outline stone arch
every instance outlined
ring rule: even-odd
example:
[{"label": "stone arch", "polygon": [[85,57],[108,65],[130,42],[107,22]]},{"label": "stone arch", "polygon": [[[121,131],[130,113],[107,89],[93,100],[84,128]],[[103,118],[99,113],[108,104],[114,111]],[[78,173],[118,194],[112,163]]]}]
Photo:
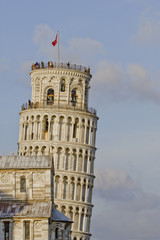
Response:
[{"label": "stone arch", "polygon": [[41,154],[43,155],[47,155],[47,147],[45,146],[44,145],[41,149]]},{"label": "stone arch", "polygon": [[50,105],[54,104],[54,93],[55,95],[54,90],[52,87],[48,87],[46,90],[46,94],[45,92],[46,97],[46,101],[47,105]]},{"label": "stone arch", "polygon": [[74,200],[75,192],[75,178],[73,177],[71,177],[70,190],[70,196],[71,200]]},{"label": "stone arch", "polygon": [[84,209],[82,209],[82,211],[80,219],[80,231],[83,231],[83,227],[84,219]]},{"label": "stone arch", "polygon": [[82,189],[82,201],[84,202],[85,201],[86,191],[86,179],[84,179]]},{"label": "stone arch", "polygon": [[59,169],[61,165],[62,155],[62,147],[58,147],[57,152],[57,165],[56,163],[57,169]]},{"label": "stone arch", "polygon": [[66,78],[64,77],[62,77],[60,81],[60,90],[61,92],[65,92],[66,88]]},{"label": "stone arch", "polygon": [[72,221],[73,219],[73,207],[71,205],[69,208],[68,214],[69,212],[69,217]]},{"label": "stone arch", "polygon": [[75,120],[73,127],[73,139],[77,140],[79,127],[79,118],[76,117]]},{"label": "stone arch", "polygon": [[65,117],[63,115],[59,117],[59,140],[60,140],[64,139],[65,127],[64,121]]},{"label": "stone arch", "polygon": [[30,157],[33,153],[33,147],[31,146],[29,146],[29,149],[28,149]]},{"label": "stone arch", "polygon": [[20,192],[26,192],[26,178],[23,174],[20,178]]},{"label": "stone arch", "polygon": [[64,165],[64,169],[67,170],[69,169],[69,165],[70,155],[70,150],[71,149],[67,148],[65,150],[65,156]]},{"label": "stone arch", "polygon": [[73,149],[72,159],[72,163],[71,170],[76,171],[77,167],[77,153],[76,149]]},{"label": "stone arch", "polygon": [[88,150],[85,151],[84,160],[84,167],[83,171],[86,173],[87,173],[87,169],[88,161]]},{"label": "stone arch", "polygon": [[78,178],[76,189],[76,200],[79,201],[80,201],[81,191],[81,180],[82,179]]},{"label": "stone arch", "polygon": [[77,207],[75,212],[74,223],[74,229],[77,230],[78,230],[79,214],[79,208]]},{"label": "stone arch", "polygon": [[50,126],[50,139],[53,140],[55,139],[56,131],[56,119],[57,119],[56,115],[52,115],[51,117]]},{"label": "stone arch", "polygon": [[69,116],[67,119],[67,141],[70,141],[71,137],[71,133],[72,123],[72,117]]},{"label": "stone arch", "polygon": [[63,205],[61,207],[61,211],[65,216],[66,214],[66,207],[67,206]]},{"label": "stone arch", "polygon": [[48,140],[48,131],[49,125],[48,118],[48,114],[46,114],[43,116],[42,125],[42,139],[44,140]]},{"label": "stone arch", "polygon": [[79,150],[78,163],[78,171],[81,172],[82,170],[83,156],[81,152]]},{"label": "stone arch", "polygon": [[84,143],[85,141],[85,120],[83,117],[81,124],[81,143]]},{"label": "stone arch", "polygon": [[59,174],[58,176],[57,174],[55,177],[55,192],[54,190],[55,194],[55,198],[58,198],[60,193],[59,192],[60,178]]},{"label": "stone arch", "polygon": [[35,146],[34,148],[34,152],[36,156],[39,155],[39,146]]},{"label": "stone arch", "polygon": [[65,176],[63,178],[63,194],[62,198],[65,199],[67,198],[68,186],[68,178],[69,177]]}]

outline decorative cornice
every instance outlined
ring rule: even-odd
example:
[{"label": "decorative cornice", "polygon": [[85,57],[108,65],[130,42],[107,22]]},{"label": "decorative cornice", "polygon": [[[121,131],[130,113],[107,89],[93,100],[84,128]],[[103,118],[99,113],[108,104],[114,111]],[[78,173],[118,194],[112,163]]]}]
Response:
[{"label": "decorative cornice", "polygon": [[37,69],[39,70],[34,70],[30,72],[31,78],[32,76],[35,77],[49,74],[62,75],[68,75],[77,77],[86,78],[89,80],[91,79],[92,75],[88,73],[82,73],[81,71],[68,69]]}]

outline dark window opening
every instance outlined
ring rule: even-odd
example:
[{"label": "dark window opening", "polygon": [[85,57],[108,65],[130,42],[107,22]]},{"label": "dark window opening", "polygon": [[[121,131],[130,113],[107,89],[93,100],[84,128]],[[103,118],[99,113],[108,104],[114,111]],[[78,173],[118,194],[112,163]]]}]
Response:
[{"label": "dark window opening", "polygon": [[73,88],[71,96],[71,100],[72,102],[76,102],[77,98],[76,94],[76,90],[74,89]]},{"label": "dark window opening", "polygon": [[55,231],[55,239],[58,239],[59,236],[58,231],[60,229],[56,228]]},{"label": "dark window opening", "polygon": [[61,83],[61,91],[64,92],[65,92],[65,80],[62,80]]},{"label": "dark window opening", "polygon": [[23,175],[20,179],[20,192],[26,192],[26,179]]},{"label": "dark window opening", "polygon": [[45,131],[48,131],[48,119],[46,119],[45,126]]},{"label": "dark window opening", "polygon": [[50,105],[48,104],[53,104],[54,102],[54,90],[50,88],[49,90],[48,88],[47,95],[47,104]]},{"label": "dark window opening", "polygon": [[25,240],[29,240],[30,238],[30,222],[25,222]]},{"label": "dark window opening", "polygon": [[4,222],[4,240],[9,240],[9,222]]}]

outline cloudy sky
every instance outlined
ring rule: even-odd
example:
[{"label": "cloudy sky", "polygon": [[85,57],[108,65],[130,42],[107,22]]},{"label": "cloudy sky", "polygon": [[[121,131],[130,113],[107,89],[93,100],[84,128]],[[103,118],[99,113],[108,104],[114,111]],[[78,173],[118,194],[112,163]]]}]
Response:
[{"label": "cloudy sky", "polygon": [[91,240],[160,240],[160,234],[160,131],[160,0],[89,0],[33,1],[7,0],[1,1],[0,8],[0,110],[1,115],[0,134],[0,154],[5,155],[17,151],[19,120],[19,113],[21,105],[29,99],[31,94],[30,79],[29,73],[31,64],[37,61],[57,61],[57,47],[53,48],[51,44],[55,37],[56,31],[60,30],[60,49],[61,61],[75,63],[91,67],[93,77],[91,82],[90,99],[90,106],[97,109],[99,118],[97,137],[96,177],[93,201],[94,206],[91,231],[93,235]]}]

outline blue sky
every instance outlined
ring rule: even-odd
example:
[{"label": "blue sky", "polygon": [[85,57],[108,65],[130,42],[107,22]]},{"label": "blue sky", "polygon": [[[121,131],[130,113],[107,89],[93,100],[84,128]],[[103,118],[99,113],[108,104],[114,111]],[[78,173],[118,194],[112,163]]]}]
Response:
[{"label": "blue sky", "polygon": [[160,62],[160,0],[109,0],[53,1],[24,1],[16,0],[14,1],[2,1],[0,7],[0,99],[1,122],[0,129],[0,154],[5,155],[17,151],[19,123],[19,113],[21,105],[29,99],[31,94],[30,79],[29,73],[31,64],[37,61],[57,61],[57,49],[52,47],[50,43],[54,40],[56,32],[60,30],[60,45],[61,61],[75,63],[90,66],[92,75],[90,95],[90,106],[97,109],[99,118],[97,137],[96,178],[93,202],[95,206],[93,211],[92,226],[93,240],[160,240],[159,224],[160,220],[160,150],[159,146],[160,140],[160,72],[159,68]]}]

